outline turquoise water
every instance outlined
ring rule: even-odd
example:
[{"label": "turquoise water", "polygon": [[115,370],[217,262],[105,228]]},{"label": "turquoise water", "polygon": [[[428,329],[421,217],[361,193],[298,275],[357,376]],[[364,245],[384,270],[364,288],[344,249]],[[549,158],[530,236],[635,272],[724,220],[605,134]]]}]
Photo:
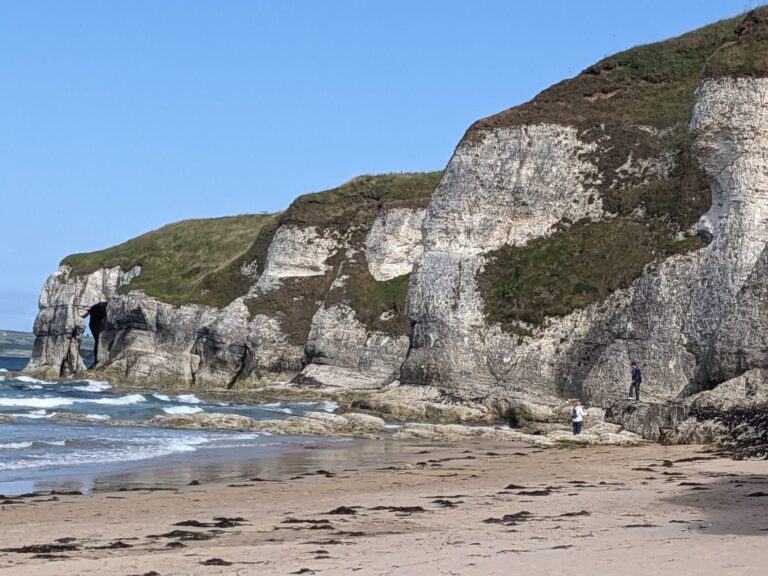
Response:
[{"label": "turquoise water", "polygon": [[259,420],[281,418],[314,410],[333,411],[335,404],[324,401],[273,402],[260,404],[236,404],[224,402],[207,402],[194,394],[167,394],[151,390],[116,392],[107,381],[69,380],[64,383],[47,381],[25,376],[12,377],[8,372],[0,372],[0,495],[31,491],[63,481],[79,483],[79,489],[88,490],[99,476],[155,465],[167,467],[173,463],[183,467],[188,459],[199,463],[231,458],[253,458],[283,450],[292,450],[306,443],[307,439],[271,435],[261,432],[174,429],[151,426],[147,422],[155,416],[207,412],[222,412],[240,414]]}]

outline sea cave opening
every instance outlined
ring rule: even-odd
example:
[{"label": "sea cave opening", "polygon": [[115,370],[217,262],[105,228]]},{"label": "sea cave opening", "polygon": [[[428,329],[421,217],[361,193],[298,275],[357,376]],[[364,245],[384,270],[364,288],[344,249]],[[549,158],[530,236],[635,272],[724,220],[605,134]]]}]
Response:
[{"label": "sea cave opening", "polygon": [[86,329],[81,340],[79,352],[87,369],[89,369],[95,366],[100,359],[99,342],[101,334],[106,327],[107,322],[106,303],[100,303],[93,306],[84,318],[87,324]]}]

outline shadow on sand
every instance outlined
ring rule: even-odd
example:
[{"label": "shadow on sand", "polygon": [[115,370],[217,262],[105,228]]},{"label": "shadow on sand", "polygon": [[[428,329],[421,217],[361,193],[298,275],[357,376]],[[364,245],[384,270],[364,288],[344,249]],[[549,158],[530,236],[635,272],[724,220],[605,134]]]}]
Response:
[{"label": "shadow on sand", "polygon": [[713,482],[704,482],[699,485],[690,486],[685,493],[664,499],[664,501],[676,506],[689,507],[700,511],[702,522],[691,522],[691,528],[708,534],[753,535],[762,535],[768,537],[768,475],[756,475],[730,474],[720,476]]}]

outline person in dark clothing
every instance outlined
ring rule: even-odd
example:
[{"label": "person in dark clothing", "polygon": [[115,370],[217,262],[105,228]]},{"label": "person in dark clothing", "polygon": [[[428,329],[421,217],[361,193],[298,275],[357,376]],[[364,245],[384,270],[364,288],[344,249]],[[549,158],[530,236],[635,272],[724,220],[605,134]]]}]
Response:
[{"label": "person in dark clothing", "polygon": [[640,385],[642,381],[642,376],[640,370],[635,362],[631,362],[631,383],[629,391],[628,399],[632,400],[639,401],[640,391]]}]

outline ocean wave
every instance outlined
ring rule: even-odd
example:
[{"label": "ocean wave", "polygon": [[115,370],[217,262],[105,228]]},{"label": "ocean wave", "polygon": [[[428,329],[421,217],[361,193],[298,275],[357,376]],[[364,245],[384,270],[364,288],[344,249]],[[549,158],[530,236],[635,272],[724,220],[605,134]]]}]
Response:
[{"label": "ocean wave", "polygon": [[48,413],[46,410],[43,409],[39,410],[35,410],[25,413],[20,413],[8,414],[12,417],[17,417],[33,419],[47,419],[55,417],[57,413],[55,412]]},{"label": "ocean wave", "polygon": [[174,398],[180,402],[190,404],[199,404],[203,402],[198,397],[193,394],[181,394],[183,395],[178,395]]},{"label": "ocean wave", "polygon": [[83,403],[118,406],[123,405],[127,405],[145,402],[146,398],[140,394],[133,394],[112,398],[86,399],[77,399],[60,397],[40,398],[14,398],[0,397],[0,406],[15,407],[42,408],[54,408],[67,406],[71,406],[76,403]]},{"label": "ocean wave", "polygon": [[122,448],[111,448],[86,452],[80,451],[67,453],[53,454],[44,459],[23,459],[3,465],[6,470],[35,468],[71,466],[144,460],[179,453],[197,451],[197,446],[210,442],[209,437],[172,438],[159,438],[150,444],[140,444]]},{"label": "ocean wave", "polygon": [[14,380],[26,383],[33,384],[54,384],[54,382],[39,379],[28,376],[22,376],[18,376],[14,377]]},{"label": "ocean wave", "polygon": [[51,446],[66,446],[66,440],[54,441],[44,441],[38,440],[36,441],[27,441],[15,442],[0,444],[0,449],[24,449],[36,447]]},{"label": "ocean wave", "polygon": [[0,449],[18,449],[31,448],[34,443],[30,441],[25,442],[18,442],[12,443],[0,444]]},{"label": "ocean wave", "polygon": [[69,406],[75,403],[75,400],[61,397],[43,398],[14,398],[0,397],[0,406],[17,407],[42,408],[52,408],[65,406]]},{"label": "ocean wave", "polygon": [[190,406],[173,406],[164,408],[163,407],[163,411],[167,414],[172,415],[189,414],[193,414],[203,412],[202,408]]},{"label": "ocean wave", "polygon": [[161,401],[170,402],[171,398],[167,395],[163,394],[153,393],[150,395]]},{"label": "ocean wave", "polygon": [[79,402],[103,405],[113,405],[113,406],[134,404],[144,402],[147,400],[142,394],[133,394],[114,398],[103,398],[91,400],[80,400]]},{"label": "ocean wave", "polygon": [[276,402],[266,403],[258,405],[258,407],[264,410],[271,412],[278,412],[288,414],[290,415],[293,414],[293,409],[286,407],[284,403],[280,401]]},{"label": "ocean wave", "polygon": [[77,390],[89,392],[102,392],[111,389],[112,387],[108,382],[104,381],[82,380],[88,384],[81,386],[74,386],[73,388]]}]

